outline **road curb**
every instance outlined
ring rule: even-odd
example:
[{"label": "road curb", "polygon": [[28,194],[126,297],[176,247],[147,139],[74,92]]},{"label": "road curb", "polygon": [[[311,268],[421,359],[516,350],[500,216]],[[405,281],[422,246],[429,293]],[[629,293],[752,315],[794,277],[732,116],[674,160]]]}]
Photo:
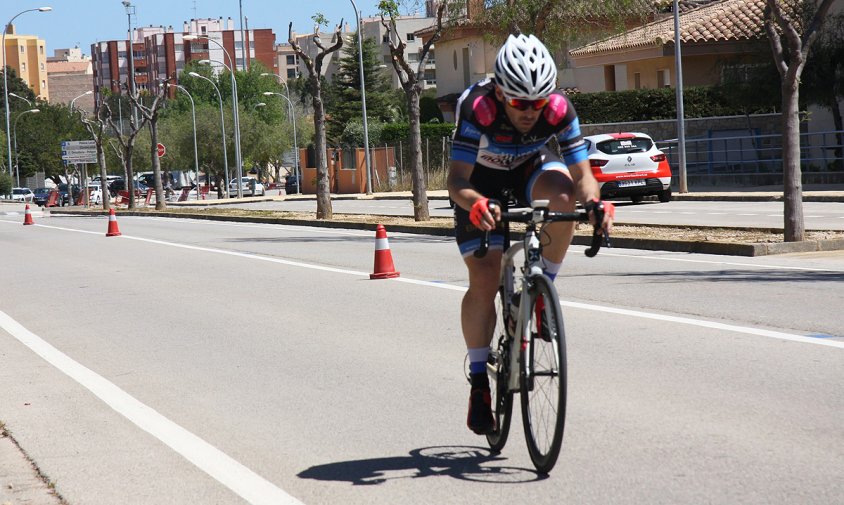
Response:
[{"label": "road curb", "polygon": [[[616,236],[611,239],[614,247],[633,249],[749,257],[795,253],[844,250],[844,239],[810,240],[799,242],[754,243],[737,243],[656,239]],[[149,212],[120,210],[118,216],[148,216],[207,220],[214,221],[323,227],[335,229],[339,228],[375,231],[378,224],[339,220],[326,220],[252,216],[223,216],[214,214],[163,212]],[[440,227],[423,224],[412,225],[390,224],[389,232],[453,237],[453,229],[449,227]],[[74,215],[107,216],[102,210],[66,209],[49,212],[58,215]],[[572,244],[589,246],[591,240],[591,234],[575,234]],[[514,240],[520,238],[521,234],[517,232],[512,232]],[[655,225],[654,228],[665,228],[667,225]],[[631,226],[652,227],[648,225],[636,224]]]}]

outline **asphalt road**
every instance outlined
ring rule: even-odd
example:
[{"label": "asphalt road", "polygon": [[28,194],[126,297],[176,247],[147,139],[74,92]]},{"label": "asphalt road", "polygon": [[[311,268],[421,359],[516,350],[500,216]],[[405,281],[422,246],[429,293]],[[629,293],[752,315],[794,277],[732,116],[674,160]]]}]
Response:
[{"label": "asphalt road", "polygon": [[[675,201],[664,203],[649,201],[638,204],[617,200],[617,221],[622,223],[770,228],[782,228],[784,203],[780,202],[706,201]],[[408,200],[367,200],[340,199],[332,201],[332,211],[339,213],[394,215],[413,216],[412,203]],[[806,230],[844,230],[844,202],[803,202]],[[275,201],[230,204],[237,207],[262,210],[282,210],[316,213],[316,203],[314,199],[288,199]],[[431,216],[450,217],[453,212],[444,199],[430,199],[429,204]]]},{"label": "asphalt road", "polygon": [[400,279],[371,282],[375,237],[364,231],[121,216],[122,237],[105,237],[105,217],[36,216],[36,226],[21,226],[21,215],[0,215],[0,418],[69,504],[330,503],[357,504],[507,502],[549,504],[701,503],[830,504],[843,497],[844,436],[840,429],[844,382],[844,252],[733,259],[713,256],[616,249],[589,260],[574,246],[557,283],[567,320],[570,390],[566,435],[559,464],[546,479],[532,472],[517,413],[509,445],[496,457],[464,427],[466,396],[458,307],[468,280],[451,238],[390,233],[391,251]]}]

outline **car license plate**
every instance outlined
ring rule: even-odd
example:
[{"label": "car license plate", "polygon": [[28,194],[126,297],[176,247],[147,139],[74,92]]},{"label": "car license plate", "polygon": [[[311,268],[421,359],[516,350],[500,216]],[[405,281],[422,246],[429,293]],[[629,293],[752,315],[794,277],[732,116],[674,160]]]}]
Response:
[{"label": "car license plate", "polygon": [[645,180],[620,180],[622,181],[618,181],[618,187],[628,187],[645,186],[646,184]]}]

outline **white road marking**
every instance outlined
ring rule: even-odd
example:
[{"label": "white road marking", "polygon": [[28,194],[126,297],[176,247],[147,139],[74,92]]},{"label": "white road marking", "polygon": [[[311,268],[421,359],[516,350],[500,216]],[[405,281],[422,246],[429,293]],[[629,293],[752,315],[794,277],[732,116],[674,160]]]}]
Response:
[{"label": "white road marking", "polygon": [[838,272],[844,274],[841,270],[828,269],[805,267],[786,266],[780,265],[752,264],[746,263],[723,261],[694,259],[673,257],[667,256],[674,253],[668,253],[664,256],[643,255],[608,252],[603,248],[599,255],[604,256],[657,260],[674,261],[679,262],[698,263],[720,265],[739,266],[749,268],[772,269],[780,269],[806,271],[833,272]]},{"label": "white road marking", "polygon": [[159,440],[248,502],[257,505],[289,504],[294,505],[303,503],[298,500],[229,456],[133,397],[101,376],[74,360],[22,326],[4,312],[0,311],[0,327],[57,369],[87,389],[111,408],[139,427]]}]

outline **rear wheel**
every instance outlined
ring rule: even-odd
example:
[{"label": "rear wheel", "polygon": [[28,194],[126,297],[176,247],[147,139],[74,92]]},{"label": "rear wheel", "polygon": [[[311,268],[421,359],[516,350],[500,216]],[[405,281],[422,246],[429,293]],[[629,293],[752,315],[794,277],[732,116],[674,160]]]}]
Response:
[{"label": "rear wheel", "polygon": [[[557,293],[551,281],[545,275],[536,277],[530,294],[531,320],[528,328],[529,336],[527,345],[520,358],[521,365],[521,403],[524,428],[529,454],[537,470],[541,473],[548,473],[555,465],[561,448],[565,419],[567,377],[566,372],[565,339],[562,314]],[[541,312],[547,329],[544,336],[536,314],[537,299],[542,296],[544,308]]]},{"label": "rear wheel", "polygon": [[632,202],[632,203],[637,204],[642,202],[644,197],[641,195],[635,195],[630,197]]},{"label": "rear wheel", "polygon": [[506,443],[508,437],[512,413],[512,392],[508,390],[510,357],[509,352],[509,338],[507,334],[507,324],[509,320],[509,307],[502,297],[502,290],[500,290],[495,299],[496,325],[493,335],[493,342],[497,342],[497,346],[490,354],[487,365],[487,369],[490,381],[491,400],[496,427],[495,431],[486,435],[491,451],[496,453],[501,451]]},{"label": "rear wheel", "polygon": [[660,191],[658,194],[658,200],[663,203],[668,203],[671,199],[672,193],[671,188],[668,188],[668,189]]}]

